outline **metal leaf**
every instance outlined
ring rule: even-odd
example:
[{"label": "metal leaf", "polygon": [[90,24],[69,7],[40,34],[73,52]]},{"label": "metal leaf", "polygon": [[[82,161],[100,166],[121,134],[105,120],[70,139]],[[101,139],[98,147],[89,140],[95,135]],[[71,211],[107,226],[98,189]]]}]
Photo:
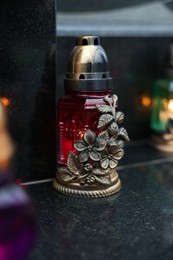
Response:
[{"label": "metal leaf", "polygon": [[116,156],[117,152],[118,152],[118,148],[117,143],[113,144],[113,142],[109,147],[109,153]]},{"label": "metal leaf", "polygon": [[113,94],[113,96],[112,97],[114,106],[117,107],[118,98],[117,95]]},{"label": "metal leaf", "polygon": [[125,141],[130,141],[130,139],[126,130],[123,126],[122,128],[119,128],[118,135],[118,136],[122,137]]},{"label": "metal leaf", "polygon": [[107,169],[109,165],[109,159],[106,157],[104,158],[100,161],[100,164],[103,169]]},{"label": "metal leaf", "polygon": [[83,138],[85,142],[89,145],[93,145],[96,139],[96,135],[93,131],[92,132],[89,128],[84,134]]},{"label": "metal leaf", "polygon": [[124,148],[125,144],[126,143],[122,140],[118,140],[117,142],[118,148]]},{"label": "metal leaf", "polygon": [[59,174],[61,178],[64,182],[70,182],[76,178],[76,176],[71,173],[66,167],[60,167],[58,170]]},{"label": "metal leaf", "polygon": [[107,105],[96,105],[96,108],[100,111],[98,112],[105,113],[111,113],[112,111],[111,107]]},{"label": "metal leaf", "polygon": [[77,140],[74,144],[74,148],[75,146],[76,150],[80,152],[85,150],[86,148],[87,150],[87,146],[86,143],[82,140],[81,139]]},{"label": "metal leaf", "polygon": [[107,131],[105,130],[106,131],[102,131],[98,136],[98,137],[103,139],[107,141],[109,140],[109,135]]},{"label": "metal leaf", "polygon": [[118,126],[116,122],[113,122],[108,129],[109,134],[114,137],[116,138],[118,134]]},{"label": "metal leaf", "polygon": [[98,177],[99,176],[95,176],[95,180],[99,183],[105,185],[110,185],[111,183],[111,181],[109,177],[100,176]]},{"label": "metal leaf", "polygon": [[77,176],[79,175],[82,170],[82,166],[79,161],[78,158],[78,157],[74,152],[70,151],[70,152],[67,159],[67,167],[70,172]]},{"label": "metal leaf", "polygon": [[114,118],[112,115],[108,114],[104,114],[100,116],[98,124],[98,128],[102,128],[109,124]]},{"label": "metal leaf", "polygon": [[122,112],[118,111],[116,114],[116,120],[118,123],[122,123],[124,119],[124,114]]},{"label": "metal leaf", "polygon": [[106,95],[103,99],[109,106],[112,102],[112,98],[107,95],[107,97]]},{"label": "metal leaf", "polygon": [[94,161],[99,161],[101,159],[101,155],[96,151],[93,150],[89,152],[89,157]]},{"label": "metal leaf", "polygon": [[87,150],[84,151],[79,154],[79,161],[82,163],[87,162],[89,158],[89,151]]},{"label": "metal leaf", "polygon": [[118,160],[119,160],[123,157],[124,153],[124,150],[122,149],[118,149],[116,153],[114,154],[112,153],[113,156]]},{"label": "metal leaf", "polygon": [[107,144],[106,140],[102,139],[103,138],[98,138],[93,147],[93,150],[96,151],[103,151],[105,148]]},{"label": "metal leaf", "polygon": [[101,176],[107,175],[110,170],[109,168],[102,170],[104,169],[98,168],[94,168],[92,172],[94,175]]},{"label": "metal leaf", "polygon": [[109,161],[109,166],[112,170],[113,169],[118,165],[118,161],[113,157],[111,157]]}]

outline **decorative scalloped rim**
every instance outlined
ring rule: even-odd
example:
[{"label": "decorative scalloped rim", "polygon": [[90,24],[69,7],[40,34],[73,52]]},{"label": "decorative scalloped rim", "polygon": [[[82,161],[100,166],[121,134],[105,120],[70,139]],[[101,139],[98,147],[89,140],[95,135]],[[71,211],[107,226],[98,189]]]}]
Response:
[{"label": "decorative scalloped rim", "polygon": [[79,190],[71,188],[66,187],[61,185],[61,184],[56,181],[56,178],[53,182],[53,188],[61,193],[71,195],[76,195],[82,197],[104,197],[112,195],[118,192],[121,188],[121,182],[119,178],[118,178],[117,182],[113,185],[105,189],[99,190],[95,190],[91,191],[87,190]]}]

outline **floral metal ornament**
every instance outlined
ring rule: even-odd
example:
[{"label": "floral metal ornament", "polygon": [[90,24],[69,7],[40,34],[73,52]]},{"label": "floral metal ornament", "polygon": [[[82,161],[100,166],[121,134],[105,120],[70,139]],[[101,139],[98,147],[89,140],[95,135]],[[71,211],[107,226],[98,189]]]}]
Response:
[{"label": "floral metal ornament", "polygon": [[107,144],[106,140],[100,138],[99,140],[96,135],[93,131],[89,130],[87,130],[84,134],[83,139],[77,140],[75,144],[74,142],[74,148],[75,146],[76,150],[80,152],[79,157],[79,161],[82,163],[87,162],[89,158],[94,161],[97,161],[101,160],[101,155],[99,152],[103,151],[105,148]]},{"label": "floral metal ornament", "polygon": [[101,114],[99,118],[97,126],[98,132],[96,133],[89,129],[84,132],[83,138],[77,140],[74,144],[75,151],[70,151],[67,161],[67,166],[58,167],[56,177],[54,181],[54,188],[62,193],[79,195],[89,197],[104,197],[115,193],[119,191],[121,187],[121,183],[116,170],[119,160],[124,156],[124,145],[125,141],[129,141],[129,137],[124,127],[119,127],[119,124],[123,122],[124,116],[123,112],[116,111],[118,98],[115,94],[111,97],[105,95],[104,100],[105,104],[96,106],[97,111]]}]

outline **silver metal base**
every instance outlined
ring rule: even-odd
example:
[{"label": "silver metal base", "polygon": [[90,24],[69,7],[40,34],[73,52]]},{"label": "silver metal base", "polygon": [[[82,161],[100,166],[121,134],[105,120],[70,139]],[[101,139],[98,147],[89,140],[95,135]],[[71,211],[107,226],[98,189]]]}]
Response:
[{"label": "silver metal base", "polygon": [[76,195],[82,197],[104,197],[109,196],[118,192],[121,188],[121,182],[119,178],[118,174],[115,170],[112,174],[111,172],[111,183],[109,186],[105,185],[86,185],[84,186],[77,183],[72,183],[68,184],[63,181],[60,176],[57,169],[57,172],[55,180],[54,178],[53,185],[54,189],[61,193],[71,195]]}]

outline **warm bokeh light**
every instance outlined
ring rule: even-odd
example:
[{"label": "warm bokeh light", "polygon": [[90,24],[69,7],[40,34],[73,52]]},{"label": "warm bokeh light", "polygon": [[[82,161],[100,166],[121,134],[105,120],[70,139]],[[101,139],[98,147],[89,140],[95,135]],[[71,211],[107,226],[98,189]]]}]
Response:
[{"label": "warm bokeh light", "polygon": [[7,97],[4,97],[0,98],[0,100],[4,107],[8,107],[10,103],[10,101]]},{"label": "warm bokeh light", "polygon": [[144,96],[141,96],[141,102],[142,106],[146,107],[150,107],[152,102],[151,97],[146,95],[142,95]]},{"label": "warm bokeh light", "polygon": [[82,139],[84,134],[87,129],[85,128],[83,129],[78,131],[77,136],[79,139]]},{"label": "warm bokeh light", "polygon": [[173,99],[171,99],[170,101],[169,99],[168,106],[168,110],[171,112],[173,112]]}]

